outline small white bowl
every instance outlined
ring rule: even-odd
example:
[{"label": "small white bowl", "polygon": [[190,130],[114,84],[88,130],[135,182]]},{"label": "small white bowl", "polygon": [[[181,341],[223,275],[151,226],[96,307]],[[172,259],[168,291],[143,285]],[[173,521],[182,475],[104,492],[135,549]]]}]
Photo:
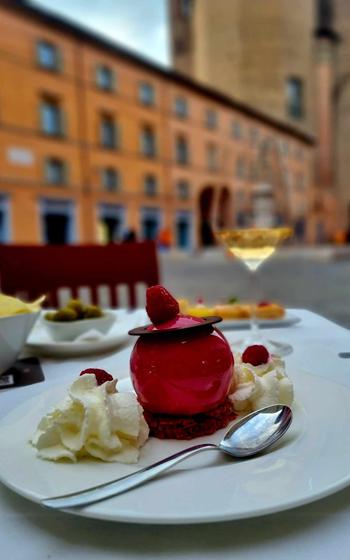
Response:
[{"label": "small white bowl", "polygon": [[105,335],[109,331],[116,319],[116,314],[110,311],[103,311],[104,316],[97,318],[83,319],[72,321],[59,322],[48,320],[42,315],[42,322],[47,330],[52,339],[58,342],[69,341],[73,341],[83,334],[91,330],[97,331]]},{"label": "small white bowl", "polygon": [[41,311],[17,314],[10,316],[0,317],[0,375],[13,365],[25,344],[31,330]]}]

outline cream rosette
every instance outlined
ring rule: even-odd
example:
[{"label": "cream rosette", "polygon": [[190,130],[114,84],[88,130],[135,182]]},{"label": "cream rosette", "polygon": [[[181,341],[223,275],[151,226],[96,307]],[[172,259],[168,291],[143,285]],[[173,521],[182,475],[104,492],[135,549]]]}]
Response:
[{"label": "cream rosette", "polygon": [[75,380],[69,389],[66,398],[44,417],[40,421],[36,431],[31,440],[32,445],[37,449],[38,458],[56,461],[62,459],[67,459],[74,462],[83,457],[91,457],[110,462],[134,463],[138,461],[140,447],[144,444],[148,437],[149,430],[143,416],[143,410],[133,393],[119,393],[116,389],[116,381],[110,381],[98,386],[95,376],[91,374],[86,374]]},{"label": "cream rosette", "polygon": [[244,415],[264,407],[277,403],[291,405],[294,397],[293,386],[292,382],[285,372],[285,364],[283,360],[276,356],[270,356],[269,361],[267,363],[256,366],[242,362],[241,355],[235,353],[235,385],[233,390],[229,397],[237,414]]}]

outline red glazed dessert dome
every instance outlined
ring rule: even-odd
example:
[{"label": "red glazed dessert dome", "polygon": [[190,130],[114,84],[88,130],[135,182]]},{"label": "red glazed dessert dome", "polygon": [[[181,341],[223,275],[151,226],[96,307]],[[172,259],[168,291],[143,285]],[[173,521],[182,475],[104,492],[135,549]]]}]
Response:
[{"label": "red glazed dessert dome", "polygon": [[[234,360],[231,350],[223,334],[212,325],[222,320],[218,317],[199,318],[179,314],[177,301],[162,287],[150,287],[147,294],[147,310],[151,318],[155,314],[156,320],[153,324],[130,331],[130,334],[139,336],[131,355],[130,365],[132,381],[140,403],[148,411],[159,414],[176,415],[194,415],[207,412],[225,401],[232,381]],[[156,299],[159,306],[164,294],[168,308],[153,313],[152,305]],[[148,298],[150,289],[152,298]],[[159,296],[158,288],[163,294]],[[159,317],[162,322],[156,322]]]}]

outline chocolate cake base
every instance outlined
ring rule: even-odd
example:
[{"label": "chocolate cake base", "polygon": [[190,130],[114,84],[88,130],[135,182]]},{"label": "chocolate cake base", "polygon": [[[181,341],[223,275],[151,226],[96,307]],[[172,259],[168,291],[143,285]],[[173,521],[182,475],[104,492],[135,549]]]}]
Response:
[{"label": "chocolate cake base", "polygon": [[211,434],[227,426],[236,416],[232,408],[232,403],[227,398],[223,403],[205,413],[201,413],[190,416],[175,416],[163,414],[156,414],[144,409],[144,417],[150,429],[150,435],[162,439],[170,439],[187,440],[198,437]]}]

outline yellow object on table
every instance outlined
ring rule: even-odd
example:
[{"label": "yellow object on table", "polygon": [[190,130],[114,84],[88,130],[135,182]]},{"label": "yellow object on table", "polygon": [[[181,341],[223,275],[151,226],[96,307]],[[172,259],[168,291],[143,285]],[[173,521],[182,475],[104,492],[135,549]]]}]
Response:
[{"label": "yellow object on table", "polygon": [[4,317],[9,316],[26,313],[32,313],[40,310],[42,304],[46,296],[44,295],[39,298],[33,302],[30,303],[22,301],[21,299],[10,296],[5,295],[0,293],[0,317]]}]

